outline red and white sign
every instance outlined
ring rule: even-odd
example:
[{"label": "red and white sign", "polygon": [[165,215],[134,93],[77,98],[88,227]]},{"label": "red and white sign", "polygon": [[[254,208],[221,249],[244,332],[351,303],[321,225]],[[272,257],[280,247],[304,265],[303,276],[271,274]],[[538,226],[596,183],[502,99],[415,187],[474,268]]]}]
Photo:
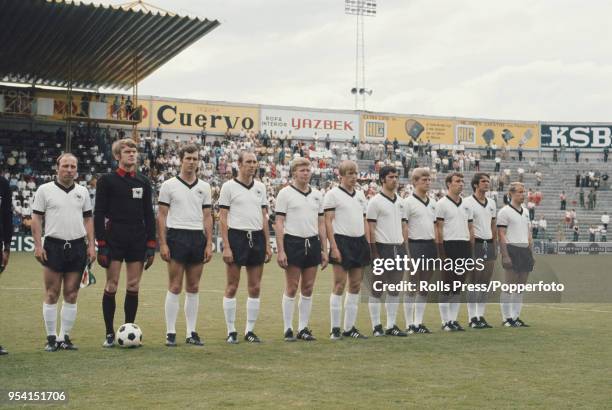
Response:
[{"label": "red and white sign", "polygon": [[358,114],[328,112],[322,111],[305,111],[262,108],[260,116],[261,128],[262,132],[266,130],[270,135],[274,132],[277,136],[281,134],[286,135],[291,131],[292,138],[304,138],[309,139],[313,138],[316,132],[320,141],[324,140],[328,133],[331,140],[352,140],[354,135],[359,140],[359,118]]}]

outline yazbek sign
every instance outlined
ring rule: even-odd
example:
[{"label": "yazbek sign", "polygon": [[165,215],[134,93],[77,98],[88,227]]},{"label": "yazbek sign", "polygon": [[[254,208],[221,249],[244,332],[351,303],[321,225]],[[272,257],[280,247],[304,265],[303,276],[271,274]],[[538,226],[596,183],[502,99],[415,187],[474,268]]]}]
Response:
[{"label": "yazbek sign", "polygon": [[268,108],[262,108],[260,126],[262,131],[267,130],[270,135],[274,131],[278,136],[281,132],[286,136],[290,130],[293,137],[306,138],[312,138],[316,132],[321,141],[329,134],[330,138],[334,140],[351,140],[354,136],[359,139],[359,118],[358,114],[326,111],[314,111]]}]

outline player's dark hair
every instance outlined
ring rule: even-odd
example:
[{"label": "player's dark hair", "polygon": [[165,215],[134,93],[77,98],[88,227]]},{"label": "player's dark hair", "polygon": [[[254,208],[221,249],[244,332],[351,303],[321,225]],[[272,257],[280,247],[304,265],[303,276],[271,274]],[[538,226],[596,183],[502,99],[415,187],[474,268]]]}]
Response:
[{"label": "player's dark hair", "polygon": [[182,145],[178,152],[179,156],[180,161],[181,160],[183,159],[185,154],[188,153],[196,153],[198,152],[198,148],[195,144],[189,143],[188,144]]},{"label": "player's dark hair", "polygon": [[479,184],[481,179],[486,178],[490,179],[490,178],[489,174],[485,173],[475,173],[473,177],[471,182],[471,186],[474,192]]},{"label": "player's dark hair", "polygon": [[393,173],[397,174],[398,172],[396,168],[392,166],[386,165],[381,168],[379,172],[379,181],[382,185],[387,175]]},{"label": "player's dark hair", "polygon": [[452,181],[453,177],[457,177],[463,180],[464,176],[462,173],[457,172],[453,172],[446,177],[445,181],[446,189]]}]

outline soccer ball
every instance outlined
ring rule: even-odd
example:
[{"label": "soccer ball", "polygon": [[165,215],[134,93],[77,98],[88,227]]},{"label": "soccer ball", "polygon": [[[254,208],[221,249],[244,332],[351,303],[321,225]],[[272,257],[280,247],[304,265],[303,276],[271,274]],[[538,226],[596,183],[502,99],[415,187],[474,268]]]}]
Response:
[{"label": "soccer ball", "polygon": [[142,342],[142,332],[139,326],[135,324],[131,323],[126,323],[119,327],[116,338],[117,342],[120,347],[128,347],[132,348],[141,346]]}]

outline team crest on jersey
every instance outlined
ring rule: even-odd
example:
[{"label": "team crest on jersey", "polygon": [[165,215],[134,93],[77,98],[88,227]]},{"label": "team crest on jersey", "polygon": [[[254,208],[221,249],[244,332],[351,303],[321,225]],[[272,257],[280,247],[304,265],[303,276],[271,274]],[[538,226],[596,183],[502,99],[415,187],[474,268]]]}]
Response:
[{"label": "team crest on jersey", "polygon": [[139,188],[132,188],[132,193],[133,199],[142,199],[143,195],[143,188],[141,187],[137,187]]},{"label": "team crest on jersey", "polygon": [[75,195],[78,200],[82,200],[83,198],[81,194],[78,193]]}]

